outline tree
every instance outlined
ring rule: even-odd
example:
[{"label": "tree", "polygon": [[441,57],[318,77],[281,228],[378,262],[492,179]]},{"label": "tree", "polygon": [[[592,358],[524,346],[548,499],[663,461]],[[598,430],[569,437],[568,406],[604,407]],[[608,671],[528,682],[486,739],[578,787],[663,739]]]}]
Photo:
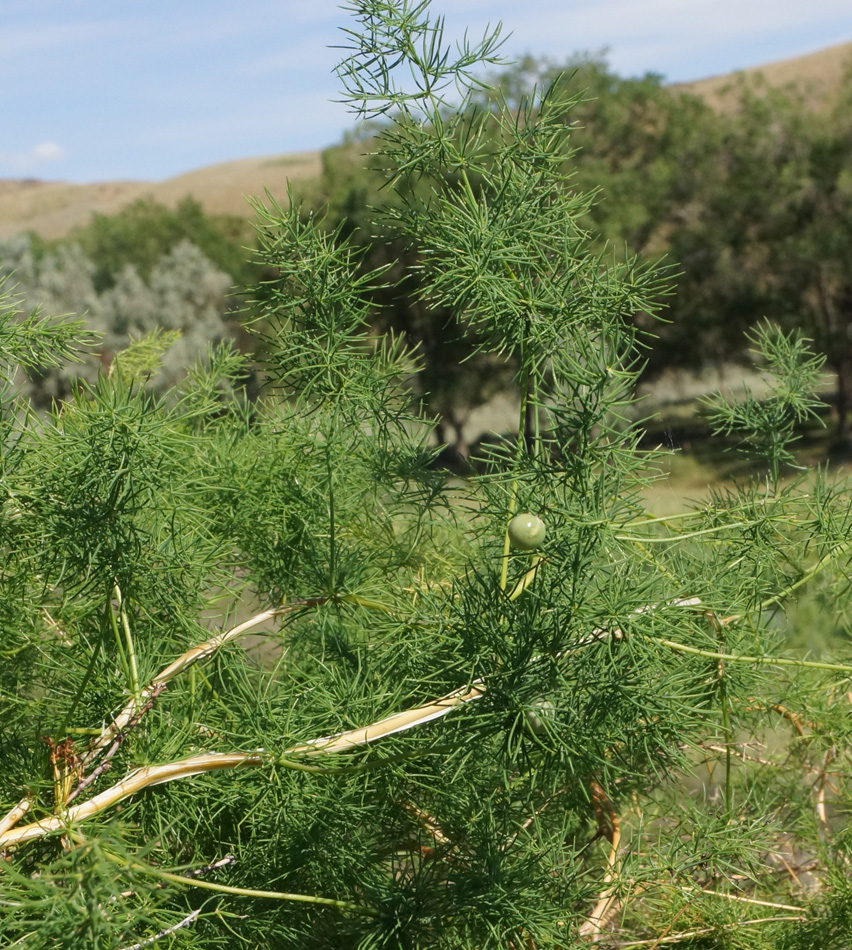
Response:
[{"label": "tree", "polygon": [[[662,325],[647,314],[636,314],[640,326],[657,334],[658,342],[648,354],[648,374],[673,364],[698,366],[741,352],[742,333],[757,319],[750,310],[748,321],[736,320],[741,297],[738,293],[727,307],[716,286],[706,295],[708,260],[724,254],[723,233],[709,232],[702,209],[720,187],[723,165],[720,159],[723,123],[698,97],[666,88],[658,75],[627,79],[613,73],[602,56],[577,55],[562,63],[528,57],[493,74],[491,90],[480,90],[471,97],[469,125],[477,112],[490,114],[504,108],[519,116],[535,108],[537,93],[550,89],[549,100],[561,102],[565,165],[576,193],[594,195],[581,219],[600,246],[615,254],[642,253],[653,259],[681,262],[687,272],[670,303],[673,318]],[[406,278],[381,300],[386,306],[385,326],[392,326],[420,345],[423,358],[420,382],[439,418],[456,423],[453,437],[446,426],[438,435],[462,451],[461,427],[470,409],[488,400],[508,382],[495,372],[493,361],[479,358],[476,343],[459,332],[451,312],[433,309],[418,299],[419,248],[398,238],[391,247],[376,239],[370,209],[384,205],[386,180],[380,169],[364,167],[363,154],[376,148],[371,138],[380,123],[366,123],[362,134],[324,152],[323,183],[316,200],[327,201],[330,221],[371,249],[366,260],[372,265],[394,259]],[[486,153],[498,151],[499,123],[485,122],[477,131]],[[424,175],[406,177],[404,192],[427,193],[438,184]],[[476,170],[470,171],[471,188],[480,188]],[[452,179],[458,170],[447,168],[436,173]]]},{"label": "tree", "polygon": [[155,382],[160,391],[171,387],[206,349],[231,336],[229,321],[231,278],[215,267],[194,244],[183,240],[156,262],[146,281],[135,266],[127,263],[109,288],[98,293],[95,280],[97,268],[78,244],[59,245],[55,250],[35,249],[28,235],[20,235],[0,244],[0,274],[14,279],[26,307],[53,313],[70,313],[85,316],[97,339],[92,338],[92,348],[98,351],[81,354],[78,361],[61,366],[52,365],[33,375],[28,385],[29,395],[40,408],[68,395],[74,380],[85,379],[94,383],[100,368],[108,367],[116,353],[158,328],[172,331],[171,343]]},{"label": "tree", "polygon": [[719,123],[715,113],[697,96],[665,86],[662,75],[649,74],[636,78],[623,78],[612,71],[603,55],[576,55],[561,63],[529,57],[494,76],[494,89],[514,111],[522,110],[538,89],[544,89],[555,83],[566,104],[564,120],[570,131],[573,151],[571,159],[577,190],[599,193],[588,214],[596,235],[619,246],[627,245],[633,253],[657,255],[667,250],[666,237],[685,210],[704,190],[704,180],[718,143]]},{"label": "tree", "polygon": [[762,237],[769,249],[773,267],[773,282],[779,315],[808,328],[825,353],[836,378],[837,445],[847,454],[852,452],[852,432],[849,419],[852,408],[852,121],[848,110],[852,104],[852,65],[832,109],[822,112],[808,112],[794,99],[775,102],[771,115],[779,149],[786,152],[779,171],[787,189],[767,222]]},{"label": "tree", "polygon": [[[826,596],[826,617],[849,608],[850,496],[821,473],[786,482],[794,422],[813,413],[821,361],[802,339],[769,327],[757,340],[775,383],[769,402],[714,403],[715,427],[744,444],[757,476],[671,518],[648,516],[640,500],[661,456],[640,450],[641,429],[628,418],[641,365],[635,313],[653,313],[668,272],[633,259],[610,264],[583,226],[591,196],[578,194],[566,174],[562,103],[545,95],[521,120],[510,109],[480,118],[501,128],[495,148],[442,99],[450,88],[474,96],[474,70],[495,61],[498,35],[452,50],[426,3],[357,0],[340,73],[347,101],[366,118],[396,110],[403,118],[382,133],[379,155],[395,197],[383,212],[420,250],[422,299],[449,310],[486,352],[514,367],[521,400],[517,438],[494,449],[486,475],[451,485],[431,467],[430,426],[411,410],[412,353],[396,335],[375,336],[375,290],[389,279],[390,267],[363,268],[364,249],[297,206],[258,205],[259,258],[275,268],[254,296],[253,317],[266,339],[268,397],[250,408],[234,385],[244,361],[221,346],[162,399],[143,387],[158,358],[157,340],[140,341],[45,419],[5,399],[0,460],[0,650],[0,754],[1,937],[33,947],[137,948],[165,941],[190,947],[557,948],[672,941],[765,948],[842,948],[848,941],[852,892],[848,876],[848,661],[785,654],[782,609],[814,586]],[[43,322],[6,303],[0,311],[0,368],[65,358],[81,328]],[[408,172],[442,183],[429,196],[405,190]],[[800,851],[822,890],[808,892]],[[248,632],[264,633],[260,651],[244,649]],[[244,620],[233,615],[255,598],[261,610]],[[212,607],[224,614],[221,630],[205,626]],[[754,748],[771,728],[774,746]]]},{"label": "tree", "polygon": [[[825,353],[837,380],[837,443],[849,451],[849,415],[852,396],[852,286],[848,279],[852,262],[852,235],[849,224],[852,209],[849,170],[852,159],[852,127],[847,116],[852,80],[848,76],[831,109],[820,112],[807,108],[805,99],[795,88],[771,89],[759,81],[743,82],[728,93],[735,107],[726,116],[726,131],[719,148],[721,174],[716,176],[704,199],[700,222],[673,237],[673,248],[685,265],[684,291],[689,307],[716,313],[718,336],[752,325],[769,313],[785,326],[803,329]],[[724,353],[728,348],[720,338],[717,351]]]},{"label": "tree", "polygon": [[126,266],[134,266],[146,280],[160,260],[179,244],[187,241],[197,246],[218,269],[230,275],[233,284],[242,285],[255,277],[247,266],[244,248],[251,236],[242,218],[228,215],[208,216],[196,200],[187,195],[172,210],[148,198],[141,198],[113,215],[93,214],[89,223],[74,230],[67,240],[73,244],[79,244],[83,251],[95,264],[94,283],[98,293],[109,289]]}]

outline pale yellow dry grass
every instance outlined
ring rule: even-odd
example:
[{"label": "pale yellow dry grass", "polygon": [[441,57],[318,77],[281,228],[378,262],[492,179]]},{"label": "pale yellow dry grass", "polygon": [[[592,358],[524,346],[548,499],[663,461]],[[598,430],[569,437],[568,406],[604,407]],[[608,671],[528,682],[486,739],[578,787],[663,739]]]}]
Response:
[{"label": "pale yellow dry grass", "polygon": [[160,182],[139,182],[133,181],[78,184],[32,180],[0,180],[0,238],[28,229],[47,238],[61,238],[76,226],[86,224],[93,213],[113,214],[140,198],[148,196],[171,208],[188,195],[196,199],[208,213],[225,213],[251,217],[253,213],[245,200],[246,196],[263,196],[266,188],[282,203],[286,198],[288,179],[295,182],[316,178],[321,168],[320,151],[299,154],[251,158],[212,165]]},{"label": "pale yellow dry grass", "polygon": [[724,110],[731,107],[735,101],[737,80],[740,76],[749,80],[761,75],[769,87],[776,88],[792,84],[803,92],[809,105],[818,108],[829,102],[841,83],[845,70],[852,67],[852,42],[847,42],[803,56],[783,60],[729,74],[673,85],[674,89],[691,92],[701,97],[714,108]]}]

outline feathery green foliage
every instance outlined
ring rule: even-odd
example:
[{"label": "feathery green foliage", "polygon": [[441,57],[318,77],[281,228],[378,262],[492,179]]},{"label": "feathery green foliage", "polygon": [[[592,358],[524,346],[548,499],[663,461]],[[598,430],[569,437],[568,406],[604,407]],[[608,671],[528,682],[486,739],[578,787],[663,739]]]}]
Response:
[{"label": "feathery green foliage", "polygon": [[[778,381],[773,403],[717,407],[719,428],[744,429],[762,474],[669,518],[646,514],[641,491],[657,478],[661,454],[642,449],[633,391],[649,339],[636,330],[635,313],[658,314],[670,282],[667,270],[599,252],[579,221],[589,201],[564,170],[571,145],[548,90],[527,110],[496,106],[497,140],[479,136],[477,68],[495,58],[497,33],[453,53],[425,3],[356,0],[340,76],[354,110],[397,119],[378,139],[389,198],[383,217],[421,248],[420,296],[449,309],[480,350],[512,369],[522,398],[516,438],[494,446],[485,474],[455,485],[434,469],[429,423],[412,410],[411,381],[418,354],[374,333],[375,289],[392,280],[392,267],[362,268],[358,245],[297,206],[258,205],[259,262],[265,266],[247,322],[264,335],[268,391],[249,405],[236,385],[245,361],[220,345],[164,397],[143,388],[164,341],[143,339],[43,419],[14,404],[4,408],[0,525],[0,762],[0,935],[5,945],[34,947],[511,948],[692,944],[737,947],[845,946],[849,918],[849,659],[806,659],[785,651],[785,609],[817,584],[836,619],[849,609],[850,493],[821,472],[785,481],[790,415],[812,409],[808,388],[820,364],[801,341],[767,330],[757,341]],[[78,331],[16,323],[9,303],[10,360],[37,344],[60,356]],[[517,512],[537,513],[547,527],[542,545],[530,551],[512,549],[507,524]],[[435,187],[408,188],[419,175]]]}]

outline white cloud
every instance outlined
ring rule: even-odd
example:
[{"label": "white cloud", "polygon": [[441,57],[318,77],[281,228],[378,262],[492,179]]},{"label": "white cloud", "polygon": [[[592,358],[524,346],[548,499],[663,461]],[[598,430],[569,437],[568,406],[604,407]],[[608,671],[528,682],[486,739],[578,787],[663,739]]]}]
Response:
[{"label": "white cloud", "polygon": [[45,142],[37,145],[31,150],[31,156],[34,161],[46,163],[50,162],[61,161],[65,156],[65,151],[61,146],[54,142]]},{"label": "white cloud", "polygon": [[56,142],[49,141],[37,144],[28,151],[15,153],[0,152],[0,167],[17,175],[35,172],[43,165],[61,161],[66,157],[66,151]]}]

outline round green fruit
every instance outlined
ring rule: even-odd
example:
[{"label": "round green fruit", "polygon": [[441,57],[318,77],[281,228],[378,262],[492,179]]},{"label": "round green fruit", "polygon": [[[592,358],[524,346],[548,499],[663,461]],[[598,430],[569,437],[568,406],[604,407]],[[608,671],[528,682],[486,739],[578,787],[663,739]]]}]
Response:
[{"label": "round green fruit", "polygon": [[538,700],[528,709],[524,713],[525,727],[528,732],[535,736],[541,737],[548,733],[548,728],[552,729],[555,723],[557,708],[550,700]]},{"label": "round green fruit", "polygon": [[521,551],[530,551],[540,546],[544,541],[546,529],[542,520],[535,515],[525,512],[514,516],[509,523],[508,528],[509,539],[514,548]]}]

